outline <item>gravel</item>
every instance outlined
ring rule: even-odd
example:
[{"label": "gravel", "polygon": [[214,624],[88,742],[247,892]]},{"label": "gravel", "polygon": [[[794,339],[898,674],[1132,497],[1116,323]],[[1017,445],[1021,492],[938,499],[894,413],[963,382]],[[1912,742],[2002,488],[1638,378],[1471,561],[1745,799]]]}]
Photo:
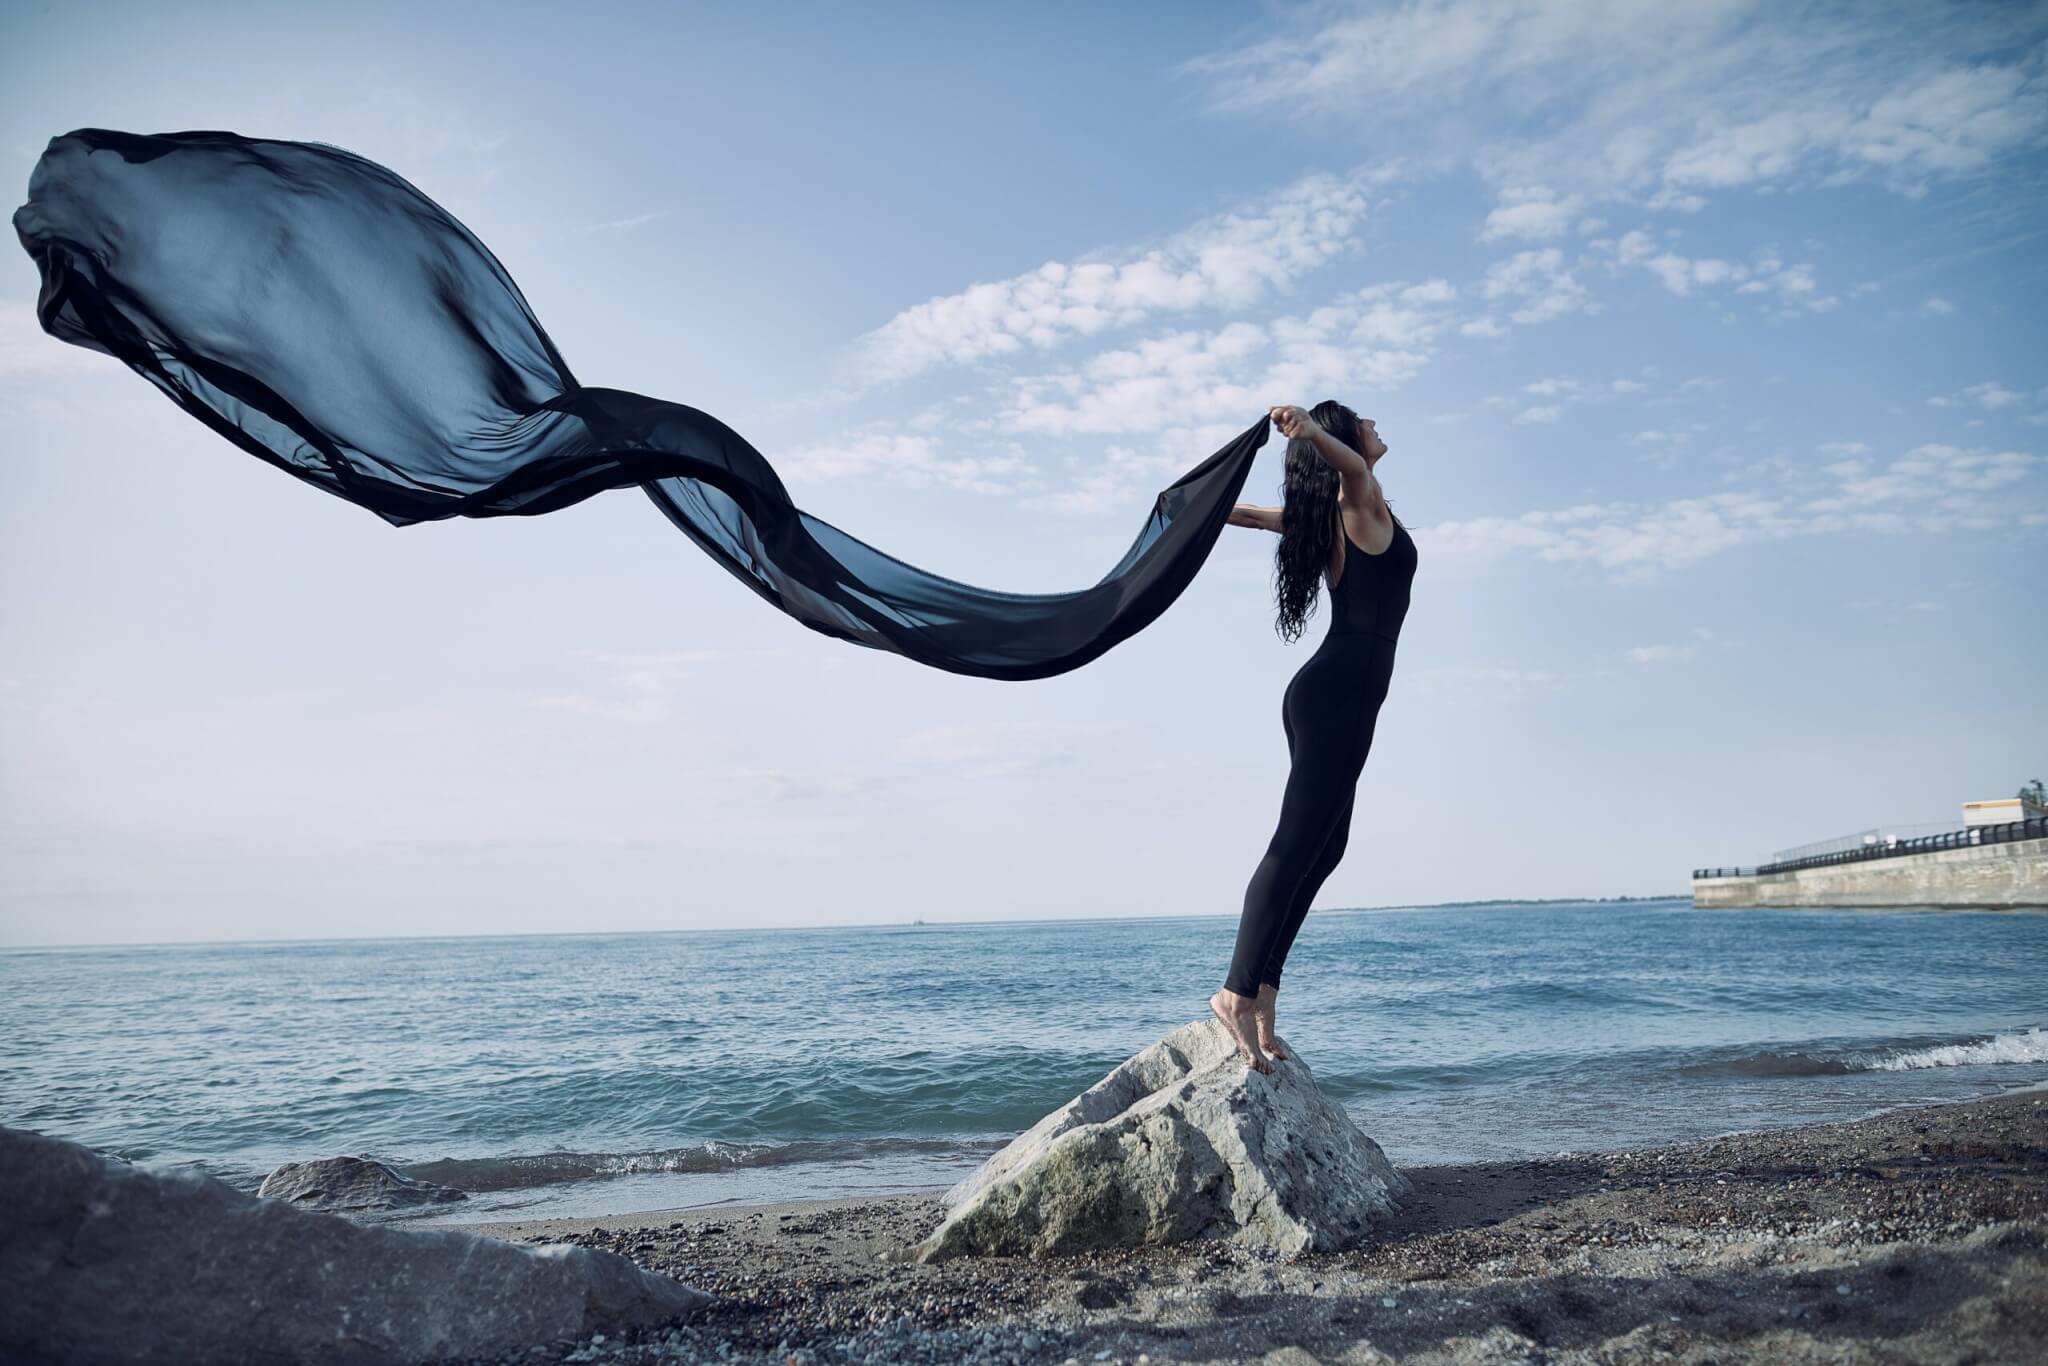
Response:
[{"label": "gravel", "polygon": [[936,1193],[582,1220],[470,1226],[505,1238],[604,1247],[722,1298],[716,1306],[658,1330],[534,1346],[489,1363],[945,1363],[1247,1361],[1273,1366],[1392,1362],[1997,1362],[2031,1360],[2048,1333],[2048,1094],[2018,1093],[1986,1100],[1902,1109],[1852,1123],[1752,1132],[1652,1149],[1406,1169],[1416,1187],[1400,1213],[1380,1223],[1360,1248],[1286,1262],[1212,1241],[1044,1258],[973,1258],[927,1266],[883,1261],[878,1254],[923,1238],[943,1217]]}]

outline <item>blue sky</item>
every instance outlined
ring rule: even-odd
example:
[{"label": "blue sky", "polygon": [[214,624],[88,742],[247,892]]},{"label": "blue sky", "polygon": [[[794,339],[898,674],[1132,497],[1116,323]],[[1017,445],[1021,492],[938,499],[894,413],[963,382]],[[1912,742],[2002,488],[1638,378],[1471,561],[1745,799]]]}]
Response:
[{"label": "blue sky", "polygon": [[[0,147],[18,203],[46,139],[76,127],[211,129],[336,143],[390,165],[468,224],[505,263],[581,380],[704,407],[751,437],[806,509],[917,565],[988,586],[1042,592],[1092,583],[1126,546],[1158,489],[1277,403],[1339,398],[1375,418],[1391,449],[1379,474],[1421,549],[1413,604],[1343,862],[1318,907],[1684,891],[1690,870],[1874,825],[1939,822],[2048,770],[2041,585],[2048,546],[2048,377],[2043,340],[2048,11],[2041,6],[1442,2],[1417,6],[689,6],[15,7],[0,75]],[[1027,684],[960,678],[812,634],[765,606],[627,490],[549,516],[396,528],[248,458],[113,361],[47,339],[33,321],[34,265],[17,252],[0,289],[0,942],[59,943],[1234,913],[1275,818],[1286,765],[1279,696],[1326,623],[1290,647],[1272,632],[1271,537],[1232,528],[1187,594],[1154,626],[1079,672]],[[1253,470],[1247,497],[1277,503],[1281,441]]]}]

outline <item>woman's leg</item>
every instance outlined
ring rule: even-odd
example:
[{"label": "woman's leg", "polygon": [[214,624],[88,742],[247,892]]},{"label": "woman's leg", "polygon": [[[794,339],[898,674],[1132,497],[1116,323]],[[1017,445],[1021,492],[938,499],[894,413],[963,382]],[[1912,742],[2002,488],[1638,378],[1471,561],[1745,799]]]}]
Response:
[{"label": "woman's leg", "polygon": [[[1282,930],[1273,942],[1260,973],[1261,984],[1277,990],[1282,967],[1314,898],[1325,881],[1341,860],[1347,846],[1358,781],[1370,752],[1376,730],[1379,708],[1377,702],[1360,715],[1361,725],[1332,738],[1331,748],[1347,755],[1348,775],[1341,812],[1315,860],[1298,885]],[[1390,677],[1392,656],[1390,644],[1375,656],[1381,682],[1380,697],[1384,697],[1384,681]]]},{"label": "woman's leg", "polygon": [[1347,844],[1355,797],[1355,788],[1353,796],[1348,797],[1318,856],[1299,884],[1281,933],[1270,949],[1260,975],[1261,985],[1278,989],[1282,966],[1320,888],[1343,857]]},{"label": "woman's leg", "polygon": [[1277,1059],[1286,1060],[1292,1056],[1277,1038],[1277,996],[1281,967],[1318,890],[1341,858],[1348,838],[1352,804],[1348,801],[1316,861],[1300,884],[1280,939],[1269,952],[1267,963],[1261,973],[1260,990],[1255,1012],[1257,1037],[1260,1049]]},{"label": "woman's leg", "polygon": [[1287,923],[1299,888],[1329,842],[1340,815],[1349,816],[1348,797],[1357,776],[1341,746],[1319,743],[1313,738],[1297,747],[1284,791],[1278,825],[1249,882],[1225,989],[1239,996],[1256,999],[1262,973],[1283,936],[1292,937]]}]

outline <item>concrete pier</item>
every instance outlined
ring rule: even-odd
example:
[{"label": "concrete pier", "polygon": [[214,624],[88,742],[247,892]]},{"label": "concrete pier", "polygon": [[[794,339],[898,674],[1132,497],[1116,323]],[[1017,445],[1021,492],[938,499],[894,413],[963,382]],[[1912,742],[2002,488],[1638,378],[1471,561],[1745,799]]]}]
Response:
[{"label": "concrete pier", "polygon": [[1743,875],[1696,876],[1692,882],[1695,907],[1866,907],[1905,906],[2048,909],[2048,836],[1882,857],[1785,871]]}]

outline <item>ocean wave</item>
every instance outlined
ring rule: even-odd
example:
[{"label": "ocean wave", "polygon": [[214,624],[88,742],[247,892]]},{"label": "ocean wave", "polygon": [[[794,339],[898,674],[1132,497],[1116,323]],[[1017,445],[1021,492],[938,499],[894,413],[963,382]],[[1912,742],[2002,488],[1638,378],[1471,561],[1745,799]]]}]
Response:
[{"label": "ocean wave", "polygon": [[679,1147],[620,1153],[563,1152],[478,1158],[452,1158],[403,1165],[403,1175],[475,1192],[520,1189],[646,1173],[715,1173],[809,1163],[848,1164],[868,1159],[909,1155],[944,1158],[984,1157],[1002,1147],[1002,1140],[924,1139],[902,1137],[760,1143],[711,1141]]},{"label": "ocean wave", "polygon": [[1684,1076],[1803,1077],[1883,1071],[1897,1072],[1946,1067],[2041,1063],[2048,1062],[2048,1029],[2036,1027],[2021,1031],[1938,1043],[1915,1042],[1871,1048],[1831,1050],[1769,1050],[1689,1064],[1677,1069]]},{"label": "ocean wave", "polygon": [[1872,1062],[1869,1070],[1900,1071],[1939,1067],[1997,1064],[2048,1062],[2048,1030],[2038,1027],[2016,1033],[1997,1035],[1982,1039],[1906,1050]]},{"label": "ocean wave", "polygon": [[1795,1077],[1845,1074],[1861,1070],[1844,1057],[1800,1052],[1763,1051],[1758,1053],[1685,1065],[1677,1069],[1681,1075],[1698,1076]]}]

